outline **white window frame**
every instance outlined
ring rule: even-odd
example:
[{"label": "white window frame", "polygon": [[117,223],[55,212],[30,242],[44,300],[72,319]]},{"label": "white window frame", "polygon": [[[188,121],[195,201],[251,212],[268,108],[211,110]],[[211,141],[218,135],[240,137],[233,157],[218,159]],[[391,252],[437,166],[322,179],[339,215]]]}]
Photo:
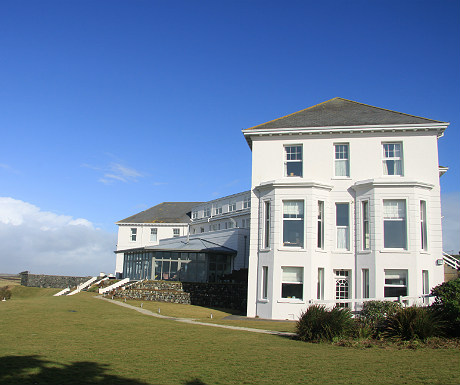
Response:
[{"label": "white window frame", "polygon": [[[335,158],[334,167],[334,176],[337,178],[350,178],[350,148],[349,143],[335,143],[334,146],[334,160]],[[345,163],[345,173],[339,175],[338,173],[341,168],[337,165],[341,163]]]},{"label": "white window frame", "polygon": [[263,232],[263,243],[262,248],[265,249],[270,249],[271,235],[271,203],[268,199],[267,201],[263,201],[263,220],[264,222],[263,227],[264,231]]},{"label": "white window frame", "polygon": [[[429,271],[427,270],[422,270],[422,293],[423,295],[427,295],[430,293],[429,276]],[[429,297],[425,297],[424,296],[423,301],[425,305],[429,305]]]},{"label": "white window frame", "polygon": [[[284,145],[284,161],[285,165],[284,170],[284,175],[287,177],[303,177],[303,144],[291,144],[289,145]],[[289,163],[300,163],[300,175],[294,175],[294,173],[290,173],[293,175],[288,174]],[[291,159],[295,157],[296,159]],[[300,151],[298,150],[300,147]]]},{"label": "white window frame", "polygon": [[203,210],[203,217],[210,217],[211,215],[211,208],[209,207],[205,207]]},{"label": "white window frame", "polygon": [[369,283],[370,285],[369,278],[369,269],[367,268],[363,268],[362,271],[362,298],[370,298],[369,289]]},{"label": "white window frame", "polygon": [[[297,266],[281,266],[281,273],[282,277],[281,282],[281,298],[285,299],[302,300],[304,296],[303,292],[304,288],[303,281],[304,283],[304,268]],[[301,285],[301,297],[283,296],[284,285]],[[291,279],[286,279],[286,274],[290,269],[291,273],[297,270],[297,275],[297,279],[300,275],[301,279],[300,280],[296,279],[295,280]]]},{"label": "white window frame", "polygon": [[243,203],[243,209],[246,209],[251,207],[251,197],[249,196],[250,197],[245,197]]},{"label": "white window frame", "polygon": [[157,242],[158,236],[158,229],[156,228],[150,228],[150,241],[153,242]]},{"label": "white window frame", "polygon": [[370,231],[370,201],[368,200],[364,200],[361,202],[362,222],[362,229],[361,233],[362,235],[362,239],[361,246],[363,251],[367,251],[370,250],[371,246]]},{"label": "white window frame", "polygon": [[427,251],[428,249],[428,244],[427,239],[428,234],[427,227],[427,208],[426,201],[421,199],[420,204],[420,222],[421,238],[421,242],[420,246],[422,251]]},{"label": "white window frame", "polygon": [[325,228],[324,215],[325,210],[324,209],[325,205],[325,201],[318,201],[318,207],[317,228],[317,248],[321,250],[324,250],[324,244],[325,240],[324,233]]},{"label": "white window frame", "polygon": [[130,241],[132,242],[136,242],[137,240],[137,228],[130,228]]},{"label": "white window frame", "polygon": [[192,220],[197,219],[198,219],[198,211],[194,210],[193,212],[192,210]]},{"label": "white window frame", "polygon": [[[334,285],[335,295],[335,300],[337,301],[343,299],[348,299],[352,298],[351,270],[343,269],[334,270],[334,279],[335,287]],[[350,307],[350,303],[347,302],[343,303],[336,302],[336,307]],[[340,288],[343,288],[346,287],[346,292]],[[342,295],[343,292],[346,295]]]},{"label": "white window frame", "polygon": [[[282,200],[283,219],[282,226],[283,226],[282,235],[282,246],[288,248],[295,248],[304,249],[306,240],[305,223],[306,223],[305,218],[305,200]],[[294,245],[289,245],[285,243],[284,238],[284,229],[286,221],[302,221],[303,224],[302,229],[302,240],[300,246]],[[302,213],[298,214],[285,214],[286,203],[292,203],[295,202],[301,205]],[[285,217],[285,215],[298,215],[298,217]]]},{"label": "white window frame", "polygon": [[[408,250],[408,233],[407,228],[408,230],[407,215],[407,207],[408,207],[406,199],[383,199],[383,227],[382,231],[383,235],[383,245],[384,249],[403,250]],[[386,245],[385,226],[385,222],[404,222],[404,228],[403,226],[405,236],[404,243],[403,247],[391,247],[388,245]],[[386,209],[385,208],[385,203],[395,202],[404,203],[404,218],[399,217],[399,209],[398,212],[398,217],[391,217],[387,214],[385,214]]]},{"label": "white window frame", "polygon": [[[350,251],[351,225],[350,221],[351,223],[350,206],[351,208],[350,202],[336,202],[335,205],[336,210],[335,211],[336,239],[336,250],[343,251]],[[347,226],[343,225],[338,225],[337,223],[338,205],[347,205],[348,211],[347,209],[348,215],[348,224]],[[346,244],[345,247],[341,247],[339,244],[340,239],[339,234],[339,230],[346,230],[345,232],[346,236],[345,241]]]},{"label": "white window frame", "polygon": [[268,299],[268,266],[262,266],[262,278],[261,295],[261,299],[265,299],[264,300]]},{"label": "white window frame", "polygon": [[236,211],[236,201],[233,201],[229,203],[228,208],[228,212],[232,212]]},{"label": "white window frame", "polygon": [[[396,298],[400,296],[397,296],[387,296],[385,292],[387,288],[394,288],[405,289],[405,294],[401,296],[408,296],[408,270],[404,269],[384,269],[384,298]],[[400,279],[405,281],[405,283],[392,283],[386,281],[392,278],[395,279],[399,279],[394,277],[398,276],[403,278]]]},{"label": "white window frame", "polygon": [[[383,158],[383,174],[390,176],[404,176],[403,157],[403,147],[402,142],[382,142]],[[394,162],[393,171],[392,173],[389,173],[389,170],[387,162]],[[398,168],[398,161],[399,163],[399,171]],[[389,146],[394,146],[393,148]],[[396,154],[399,153],[399,155]]]},{"label": "white window frame", "polygon": [[173,237],[180,237],[180,229],[178,228],[173,228]]},{"label": "white window frame", "polygon": [[222,214],[222,204],[219,204],[218,206],[217,204],[214,210],[214,215],[218,215]]},{"label": "white window frame", "polygon": [[317,293],[317,299],[320,300],[324,300],[324,296],[325,278],[325,269],[323,268],[318,268]]}]

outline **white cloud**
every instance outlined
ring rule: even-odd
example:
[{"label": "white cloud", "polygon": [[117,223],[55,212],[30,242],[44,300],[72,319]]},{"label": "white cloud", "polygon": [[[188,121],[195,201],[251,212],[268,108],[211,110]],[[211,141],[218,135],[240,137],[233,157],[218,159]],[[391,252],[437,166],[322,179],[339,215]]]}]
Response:
[{"label": "white cloud", "polygon": [[0,272],[13,273],[28,270],[34,273],[55,274],[84,276],[97,274],[102,271],[109,273],[114,272],[115,258],[113,251],[116,244],[116,234],[97,229],[86,219],[56,214],[40,210],[38,207],[26,202],[7,197],[0,197]]},{"label": "white cloud", "polygon": [[442,206],[442,212],[443,218],[442,222],[443,230],[443,249],[445,252],[458,254],[460,249],[460,192],[449,193],[441,194]]},{"label": "white cloud", "polygon": [[107,184],[111,184],[115,181],[118,181],[126,183],[131,182],[137,182],[139,177],[140,178],[145,176],[138,171],[132,168],[123,165],[119,163],[111,163],[106,167],[102,168],[93,166],[88,164],[82,164],[83,167],[89,168],[97,171],[102,172],[103,176],[99,178],[99,182]]}]

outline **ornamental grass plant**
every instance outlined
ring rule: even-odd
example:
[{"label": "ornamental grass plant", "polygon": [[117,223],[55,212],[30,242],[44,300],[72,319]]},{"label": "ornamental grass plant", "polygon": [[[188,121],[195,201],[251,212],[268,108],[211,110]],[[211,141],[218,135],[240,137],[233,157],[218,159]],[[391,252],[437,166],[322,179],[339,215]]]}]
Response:
[{"label": "ornamental grass plant", "polygon": [[429,308],[414,306],[403,308],[387,318],[384,324],[383,329],[382,336],[391,340],[398,341],[406,341],[419,340],[424,341],[430,337],[439,337],[443,336],[445,323],[436,312]]},{"label": "ornamental grass plant", "polygon": [[330,310],[320,305],[314,305],[309,307],[306,311],[302,313],[296,325],[296,332],[299,339],[303,341],[316,342],[327,341],[331,341],[336,338],[341,338],[353,335],[355,327],[351,312],[348,308],[335,307]]}]

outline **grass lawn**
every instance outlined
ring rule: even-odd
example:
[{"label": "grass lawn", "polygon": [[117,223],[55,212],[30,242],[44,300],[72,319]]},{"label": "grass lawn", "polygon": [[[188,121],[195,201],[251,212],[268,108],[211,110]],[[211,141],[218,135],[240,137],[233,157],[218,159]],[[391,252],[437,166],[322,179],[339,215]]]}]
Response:
[{"label": "grass lawn", "polygon": [[403,350],[374,348],[366,349],[345,348],[324,344],[310,344],[277,336],[192,325],[147,316],[94,298],[91,292],[68,297],[52,297],[53,290],[24,288],[18,286],[12,289],[12,300],[0,303],[0,384],[182,384],[186,385],[225,384],[459,384],[458,370],[460,352],[454,349],[431,349]]},{"label": "grass lawn", "polygon": [[[143,308],[158,313],[159,308],[161,316],[162,315],[180,318],[191,318],[201,322],[212,322],[212,323],[232,326],[245,327],[286,332],[295,332],[295,322],[283,321],[279,322],[275,321],[253,320],[228,320],[223,319],[233,313],[220,309],[212,309],[199,306],[179,304],[148,301],[134,300],[127,300],[126,303],[138,307],[142,304]],[[124,302],[122,299],[118,301]]]}]

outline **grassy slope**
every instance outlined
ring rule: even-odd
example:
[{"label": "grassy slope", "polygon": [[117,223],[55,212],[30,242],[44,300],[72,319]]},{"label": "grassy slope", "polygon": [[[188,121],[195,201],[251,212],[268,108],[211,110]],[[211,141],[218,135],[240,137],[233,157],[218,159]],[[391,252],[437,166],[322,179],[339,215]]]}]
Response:
[{"label": "grassy slope", "polygon": [[[70,297],[35,296],[13,296],[12,300],[0,303],[0,383],[17,384],[145,384],[297,384],[351,384],[454,384],[459,382],[458,365],[460,354],[457,350],[388,350],[376,348],[364,350],[352,349],[320,344],[309,344],[280,337],[184,324],[145,316],[133,311],[91,298],[92,294],[84,293]],[[41,360],[51,361],[44,364]]]}]

